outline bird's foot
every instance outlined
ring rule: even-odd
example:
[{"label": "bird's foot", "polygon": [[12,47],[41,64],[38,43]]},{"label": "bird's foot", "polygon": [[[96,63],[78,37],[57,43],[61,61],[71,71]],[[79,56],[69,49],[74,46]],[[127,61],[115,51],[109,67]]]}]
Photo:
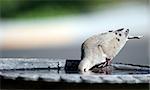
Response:
[{"label": "bird's foot", "polygon": [[112,62],[111,60],[113,59],[107,58],[106,57],[106,61],[98,65],[100,66],[97,67],[102,68],[108,66],[110,66]]}]

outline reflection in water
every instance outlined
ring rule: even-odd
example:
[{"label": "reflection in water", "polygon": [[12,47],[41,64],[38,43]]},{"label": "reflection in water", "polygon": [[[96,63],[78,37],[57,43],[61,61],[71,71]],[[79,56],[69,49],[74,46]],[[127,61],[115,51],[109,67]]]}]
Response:
[{"label": "reflection in water", "polygon": [[100,68],[96,68],[92,69],[93,74],[94,73],[97,73],[106,75],[109,74],[109,75],[112,74],[113,68],[112,66],[105,66],[107,67]]}]

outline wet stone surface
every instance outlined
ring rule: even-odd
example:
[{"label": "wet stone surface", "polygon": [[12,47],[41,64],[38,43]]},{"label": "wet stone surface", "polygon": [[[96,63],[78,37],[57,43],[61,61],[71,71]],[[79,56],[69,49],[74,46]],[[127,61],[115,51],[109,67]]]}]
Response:
[{"label": "wet stone surface", "polygon": [[136,65],[124,64],[119,63],[117,64],[113,64],[110,66],[103,68],[100,73],[88,73],[84,75],[79,73],[77,69],[77,67],[80,61],[78,60],[74,60],[54,59],[27,59],[19,58],[21,59],[13,58],[10,59],[2,58],[0,60],[0,74],[1,78],[10,79],[16,80],[16,79],[36,81],[41,80],[47,82],[66,82],[71,83],[69,82],[80,83],[123,83],[149,83],[150,81],[150,67],[148,66],[140,66]]}]

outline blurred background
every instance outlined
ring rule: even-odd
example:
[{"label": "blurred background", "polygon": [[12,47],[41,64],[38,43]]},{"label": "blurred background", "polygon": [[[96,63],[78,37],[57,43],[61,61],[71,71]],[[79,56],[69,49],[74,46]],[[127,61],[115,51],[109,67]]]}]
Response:
[{"label": "blurred background", "polygon": [[80,59],[80,53],[81,55],[80,49],[81,45],[87,38],[91,36],[102,32],[106,32],[109,30],[115,30],[121,28],[130,28],[130,35],[142,35],[145,37],[140,40],[130,40],[119,54],[114,60],[113,62],[119,62],[124,63],[145,65],[149,65],[150,48],[149,47],[150,31],[149,22],[150,24],[149,17],[149,0],[0,0],[0,57],[18,57],[31,58],[29,57],[36,58],[51,58],[74,59]]}]

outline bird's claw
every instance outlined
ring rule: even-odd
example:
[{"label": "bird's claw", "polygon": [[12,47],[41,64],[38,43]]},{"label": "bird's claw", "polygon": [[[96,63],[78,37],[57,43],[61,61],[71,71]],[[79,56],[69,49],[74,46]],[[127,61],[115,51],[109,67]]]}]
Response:
[{"label": "bird's claw", "polygon": [[106,61],[100,64],[99,64],[98,68],[102,68],[110,65],[111,61],[111,59],[110,58],[106,58]]}]

